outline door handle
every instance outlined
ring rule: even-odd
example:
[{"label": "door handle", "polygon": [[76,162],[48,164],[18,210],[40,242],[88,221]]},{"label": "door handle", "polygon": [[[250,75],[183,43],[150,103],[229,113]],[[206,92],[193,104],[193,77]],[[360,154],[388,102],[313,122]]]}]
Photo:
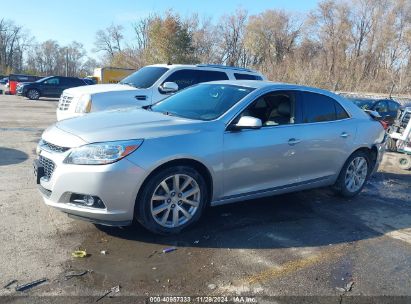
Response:
[{"label": "door handle", "polygon": [[290,140],[289,138],[288,144],[292,146],[297,144],[301,142],[301,140],[299,139],[291,138]]},{"label": "door handle", "polygon": [[147,96],[143,95],[137,95],[136,94],[135,99],[140,100],[146,100],[147,98]]},{"label": "door handle", "polygon": [[346,132],[344,132],[340,134],[341,137],[346,138],[350,135]]}]

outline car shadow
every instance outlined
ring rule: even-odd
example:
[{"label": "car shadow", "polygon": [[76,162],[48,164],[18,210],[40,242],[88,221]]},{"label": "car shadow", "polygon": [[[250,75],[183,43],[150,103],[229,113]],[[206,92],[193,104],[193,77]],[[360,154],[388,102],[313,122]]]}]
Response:
[{"label": "car shadow", "polygon": [[[378,173],[370,181],[362,193],[355,198],[349,199],[338,197],[328,188],[311,190],[247,201],[207,209],[199,223],[177,235],[160,236],[148,232],[139,225],[121,228],[98,226],[100,230],[113,237],[134,242],[152,243],[167,246],[214,248],[266,249],[291,247],[324,246],[332,244],[346,243],[379,236],[391,231],[411,227],[411,204],[408,196],[392,197],[392,191],[409,191],[411,176],[388,173]],[[388,213],[393,219],[397,216],[402,216],[402,220],[398,222],[385,219]],[[387,187],[385,191],[375,191],[375,187]],[[391,184],[385,185],[386,181],[394,181],[394,190]]]},{"label": "car shadow", "polygon": [[31,102],[41,101],[52,102],[58,102],[59,100],[59,98],[55,97],[57,98],[45,97],[41,97],[37,100],[31,100],[27,98],[25,98],[26,101]]},{"label": "car shadow", "polygon": [[17,164],[23,162],[28,159],[29,155],[24,152],[16,149],[6,148],[0,147],[0,166],[3,166]]}]

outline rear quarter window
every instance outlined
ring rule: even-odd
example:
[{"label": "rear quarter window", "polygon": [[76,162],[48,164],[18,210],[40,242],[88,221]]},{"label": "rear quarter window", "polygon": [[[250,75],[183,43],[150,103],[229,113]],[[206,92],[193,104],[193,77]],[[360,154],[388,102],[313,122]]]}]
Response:
[{"label": "rear quarter window", "polygon": [[234,73],[235,78],[238,80],[262,80],[262,77],[258,75],[249,74],[239,73]]},{"label": "rear quarter window", "polygon": [[227,80],[229,79],[226,73],[225,72],[215,71],[205,71],[205,70],[199,72],[199,82],[205,82],[221,80]]},{"label": "rear quarter window", "polygon": [[308,92],[302,92],[303,102],[303,123],[309,123],[331,121],[344,119],[349,118],[348,114],[344,109],[337,101],[330,97],[320,94]]}]

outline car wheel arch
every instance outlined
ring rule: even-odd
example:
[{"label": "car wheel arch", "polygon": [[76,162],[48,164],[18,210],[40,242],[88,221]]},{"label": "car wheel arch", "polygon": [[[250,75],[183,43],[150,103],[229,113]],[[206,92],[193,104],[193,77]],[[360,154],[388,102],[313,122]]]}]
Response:
[{"label": "car wheel arch", "polygon": [[28,96],[28,92],[32,90],[34,90],[38,92],[40,97],[42,96],[42,93],[40,89],[36,87],[32,87],[27,89],[25,94],[27,98]]},{"label": "car wheel arch", "polygon": [[[371,171],[372,173],[372,168],[374,168],[375,165],[377,160],[378,154],[378,150],[376,146],[374,145],[370,146],[364,146],[360,147],[355,150],[352,151],[347,158],[347,160],[355,153],[360,151],[364,152],[368,155],[369,155],[372,167],[371,166]],[[341,171],[345,163],[344,161],[344,163],[340,170]]]},{"label": "car wheel arch", "polygon": [[180,159],[175,159],[164,162],[158,165],[152,170],[150,172],[147,176],[145,176],[144,180],[139,188],[138,192],[136,196],[136,202],[137,202],[145,185],[150,179],[154,175],[158,172],[167,168],[178,166],[188,166],[193,168],[199,172],[205,180],[207,186],[207,190],[209,194],[209,201],[208,203],[212,201],[214,188],[213,181],[213,177],[210,170],[206,165],[199,161],[191,158],[178,158]]}]

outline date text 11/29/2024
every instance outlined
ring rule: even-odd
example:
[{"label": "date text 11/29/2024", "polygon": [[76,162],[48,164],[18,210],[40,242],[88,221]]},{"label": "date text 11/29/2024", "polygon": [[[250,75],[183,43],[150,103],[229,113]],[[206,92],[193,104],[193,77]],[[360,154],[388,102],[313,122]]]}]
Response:
[{"label": "date text 11/29/2024", "polygon": [[222,296],[197,296],[193,297],[187,296],[154,296],[149,298],[149,303],[258,303],[257,298],[253,297],[243,296],[234,296],[230,297]]}]

